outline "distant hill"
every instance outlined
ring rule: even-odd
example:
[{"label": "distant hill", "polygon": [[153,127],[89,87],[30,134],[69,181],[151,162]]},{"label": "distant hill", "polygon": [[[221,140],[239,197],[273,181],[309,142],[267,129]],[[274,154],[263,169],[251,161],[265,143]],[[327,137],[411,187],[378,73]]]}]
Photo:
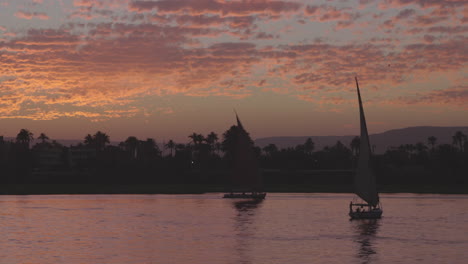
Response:
[{"label": "distant hill", "polygon": [[[375,153],[383,153],[390,147],[395,146],[399,146],[403,144],[414,144],[421,142],[427,145],[427,138],[433,136],[437,138],[437,144],[452,144],[452,137],[457,131],[461,131],[468,136],[468,126],[462,127],[443,127],[421,126],[419,127],[411,127],[391,130],[381,133],[370,135],[370,140],[372,145],[375,145]],[[349,147],[351,140],[357,135],[348,135],[346,136],[311,136],[289,137],[285,136],[279,137],[275,137],[259,138],[254,141],[256,145],[263,148],[265,146],[269,144],[274,144],[279,148],[294,147],[305,142],[309,137],[315,142],[315,150],[320,150],[327,146],[332,146],[339,140],[345,145]]]},{"label": "distant hill", "polygon": [[[51,139],[47,141],[52,142],[50,141],[55,140],[59,143],[63,145],[68,147],[72,145],[76,146],[77,145],[84,142],[82,141],[84,140],[72,139]],[[37,143],[42,142],[38,139],[36,137],[30,144],[30,146],[32,146]],[[15,141],[15,138],[11,137],[5,137],[4,140],[7,141]],[[115,141],[111,141],[110,144],[111,145],[117,146],[120,142]]]}]

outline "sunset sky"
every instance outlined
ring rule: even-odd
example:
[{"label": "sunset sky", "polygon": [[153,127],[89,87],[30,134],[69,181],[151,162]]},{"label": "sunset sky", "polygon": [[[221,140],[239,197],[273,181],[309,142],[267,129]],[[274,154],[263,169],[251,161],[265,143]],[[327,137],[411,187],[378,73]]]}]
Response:
[{"label": "sunset sky", "polygon": [[172,139],[178,142],[187,142],[189,133],[197,132],[205,135],[212,131],[220,135],[235,123],[234,108],[253,138],[276,136],[358,135],[359,122],[354,76],[358,75],[370,133],[382,132],[389,129],[423,125],[446,126],[468,126],[468,2],[464,0],[336,0],[309,1],[303,0],[173,0],[147,1],[113,0],[0,0],[0,135],[14,138],[21,128],[27,128],[37,136],[42,132],[52,139],[80,139],[101,129],[114,141],[120,141],[132,135],[142,139],[153,138],[160,142]]}]

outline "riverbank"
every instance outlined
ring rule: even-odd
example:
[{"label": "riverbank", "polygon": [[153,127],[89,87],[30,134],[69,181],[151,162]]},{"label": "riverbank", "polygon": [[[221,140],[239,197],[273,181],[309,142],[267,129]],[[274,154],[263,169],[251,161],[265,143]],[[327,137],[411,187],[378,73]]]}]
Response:
[{"label": "riverbank", "polygon": [[[34,195],[38,194],[42,195],[55,194],[198,194],[216,192],[226,192],[226,187],[218,185],[186,184],[131,184],[127,185],[119,184],[4,184],[0,186],[0,195]],[[379,192],[384,193],[420,193],[449,194],[468,194],[468,184],[450,185],[442,185],[387,185],[379,186]],[[354,191],[352,185],[325,185],[303,184],[291,185],[277,184],[265,186],[265,191],[271,193],[350,193]]]}]

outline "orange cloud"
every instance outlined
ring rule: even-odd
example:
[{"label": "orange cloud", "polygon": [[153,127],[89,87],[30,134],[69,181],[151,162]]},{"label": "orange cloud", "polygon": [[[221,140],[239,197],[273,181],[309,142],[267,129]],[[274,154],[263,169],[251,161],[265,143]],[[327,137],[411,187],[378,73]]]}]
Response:
[{"label": "orange cloud", "polygon": [[[364,8],[358,13],[351,12],[351,8],[334,6],[306,6],[295,1],[223,1],[219,0],[187,1],[178,0],[148,1],[120,1],[76,0],[67,17],[73,19],[61,26],[39,29],[34,27],[27,31],[9,32],[11,38],[0,42],[0,97],[1,113],[4,118],[23,117],[48,120],[61,117],[83,117],[99,120],[151,112],[171,114],[173,108],[162,108],[158,110],[143,101],[147,98],[171,95],[198,96],[223,96],[237,99],[251,96],[258,92],[271,92],[336,108],[349,103],[346,93],[353,85],[352,80],[356,74],[366,80],[367,88],[388,92],[391,86],[401,85],[415,76],[423,76],[433,72],[450,73],[464,69],[467,59],[465,44],[468,27],[452,23],[449,13],[454,12],[453,6],[440,4],[438,10],[418,8],[422,1],[413,1],[414,5],[405,4],[401,11],[378,14],[371,13]],[[450,103],[456,93],[463,98],[462,87],[434,94],[421,93],[414,97],[425,102],[431,102],[428,98],[436,98],[439,102]],[[331,25],[326,36],[312,37],[294,32],[297,28],[318,21],[323,26]],[[349,33],[364,31],[358,38],[354,34],[333,35],[334,29],[341,29]],[[388,31],[372,34],[384,22]],[[373,22],[356,24],[372,16]],[[291,29],[281,32],[271,25]],[[402,33],[410,31],[414,35],[410,37]],[[371,5],[369,0],[360,3]]]},{"label": "orange cloud", "polygon": [[206,14],[216,14],[224,16],[230,16],[239,15],[243,16],[254,13],[261,14],[269,14],[273,15],[286,12],[293,12],[298,10],[302,6],[301,4],[289,1],[262,0],[252,1],[230,1],[208,0],[162,0],[158,1],[131,1],[130,6],[131,10],[142,12],[156,9],[161,13],[182,13],[184,12],[197,15]]},{"label": "orange cloud", "polygon": [[19,11],[15,13],[15,16],[19,18],[26,19],[30,20],[36,18],[43,20],[48,20],[49,18],[49,16],[47,14],[39,12],[31,12],[23,11]]}]

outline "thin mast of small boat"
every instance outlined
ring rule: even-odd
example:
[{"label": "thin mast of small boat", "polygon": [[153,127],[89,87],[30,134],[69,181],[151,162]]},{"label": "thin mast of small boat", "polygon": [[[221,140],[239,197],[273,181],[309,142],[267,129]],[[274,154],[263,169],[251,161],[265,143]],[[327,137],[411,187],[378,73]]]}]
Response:
[{"label": "thin mast of small boat", "polygon": [[364,112],[363,106],[361,98],[359,86],[358,81],[356,76],[355,78],[356,84],[359,103],[360,119],[360,143],[358,163],[354,181],[355,185],[355,192],[359,197],[365,201],[370,205],[376,207],[379,203],[379,198],[376,185],[375,175],[370,167],[370,163],[371,151],[369,138]]}]

